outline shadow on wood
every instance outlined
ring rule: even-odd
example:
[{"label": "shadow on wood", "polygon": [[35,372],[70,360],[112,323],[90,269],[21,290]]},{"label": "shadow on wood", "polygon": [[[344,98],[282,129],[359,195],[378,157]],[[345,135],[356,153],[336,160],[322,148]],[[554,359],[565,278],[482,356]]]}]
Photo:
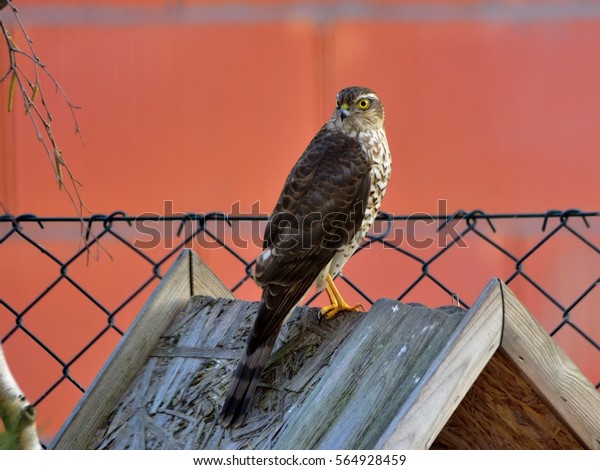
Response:
[{"label": "shadow on wood", "polygon": [[[376,302],[369,313],[349,313],[319,324],[315,309],[299,307],[285,326],[264,373],[254,407],[241,428],[230,430],[216,426],[216,419],[258,304],[236,300],[193,252],[186,249],[172,267],[54,441],[53,448],[140,449],[315,449],[434,448],[600,448],[600,396],[499,280],[492,280],[469,311],[448,306],[437,309],[383,299]],[[474,420],[492,431],[484,433],[473,424]]]}]

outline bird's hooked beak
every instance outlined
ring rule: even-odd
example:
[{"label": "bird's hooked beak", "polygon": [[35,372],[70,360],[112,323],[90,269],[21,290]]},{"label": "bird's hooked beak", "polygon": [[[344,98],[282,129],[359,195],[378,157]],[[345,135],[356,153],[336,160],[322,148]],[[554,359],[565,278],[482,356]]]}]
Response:
[{"label": "bird's hooked beak", "polygon": [[347,103],[343,103],[340,107],[339,109],[341,120],[344,121],[344,119],[348,117],[349,113],[349,106]]}]

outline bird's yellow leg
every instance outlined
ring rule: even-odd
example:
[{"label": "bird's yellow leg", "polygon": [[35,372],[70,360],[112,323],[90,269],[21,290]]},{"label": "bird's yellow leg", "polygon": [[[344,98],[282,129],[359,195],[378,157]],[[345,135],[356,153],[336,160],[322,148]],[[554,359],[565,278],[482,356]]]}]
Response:
[{"label": "bird's yellow leg", "polygon": [[328,320],[333,319],[339,312],[346,311],[363,311],[362,305],[358,304],[353,307],[346,303],[335,285],[331,276],[328,273],[326,278],[327,284],[326,290],[331,304],[321,308],[320,314],[320,318],[324,318]]}]

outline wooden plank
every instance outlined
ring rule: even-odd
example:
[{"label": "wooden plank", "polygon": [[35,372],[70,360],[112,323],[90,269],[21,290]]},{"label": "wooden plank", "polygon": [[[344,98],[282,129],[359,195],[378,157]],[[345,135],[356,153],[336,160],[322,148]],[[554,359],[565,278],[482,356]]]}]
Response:
[{"label": "wooden plank", "polygon": [[452,449],[475,450],[487,449],[506,450],[534,450],[583,449],[582,445],[564,423],[531,386],[529,382],[502,352],[498,349],[431,446],[435,449]]},{"label": "wooden plank", "polygon": [[202,359],[239,359],[241,356],[241,351],[233,350],[227,350],[219,348],[193,347],[181,347],[157,347],[152,350],[151,356],[158,357],[176,357]]},{"label": "wooden plank", "polygon": [[502,283],[502,290],[504,299],[505,319],[501,350],[530,381],[533,387],[556,412],[559,417],[567,424],[577,438],[589,449],[600,449],[600,394],[562,350],[548,335],[507,286]]},{"label": "wooden plank", "polygon": [[377,444],[377,448],[392,449],[426,449],[430,447],[443,427],[500,344],[502,325],[502,303],[501,288],[498,280],[491,280],[469,312],[467,318],[445,349],[440,352],[437,364],[433,365],[427,378],[423,385],[405,404]]},{"label": "wooden plank", "polygon": [[190,290],[191,296],[208,296],[218,298],[234,299],[233,294],[200,258],[195,252],[190,249],[185,249],[182,253],[189,252],[189,272],[191,273],[190,282]]},{"label": "wooden plank", "polygon": [[[423,448],[432,442],[445,420],[438,424],[438,415],[450,414],[499,343],[501,328],[501,310],[470,312],[457,308],[431,309],[421,305],[402,304],[384,299],[376,302],[371,310],[354,329],[319,382],[305,400],[300,411],[282,432],[275,445],[275,449],[353,449],[392,448],[397,442],[400,448]],[[456,348],[464,352],[456,364],[449,364],[446,371],[436,374],[445,357]],[[402,418],[415,412],[417,417],[410,419],[410,426],[405,426]],[[470,344],[478,344],[480,349],[471,354]],[[462,392],[463,382],[471,379]],[[423,400],[423,396],[432,398]]]},{"label": "wooden plank", "polygon": [[87,448],[97,428],[109,415],[139,370],[146,362],[158,339],[173,319],[184,308],[192,293],[202,293],[231,296],[222,284],[191,250],[185,249],[178,257],[134,321],[76,407],[59,431],[50,447],[56,449],[83,449]]}]

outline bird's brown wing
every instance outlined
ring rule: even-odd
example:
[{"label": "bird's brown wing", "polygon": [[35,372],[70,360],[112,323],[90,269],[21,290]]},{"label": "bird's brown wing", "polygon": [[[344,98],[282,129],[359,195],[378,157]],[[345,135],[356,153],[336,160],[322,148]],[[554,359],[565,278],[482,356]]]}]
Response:
[{"label": "bird's brown wing", "polygon": [[331,260],[336,252],[351,241],[362,224],[370,188],[369,164],[359,144],[341,133],[329,131],[324,128],[314,138],[288,176],[279,199],[271,216],[265,231],[263,256],[258,257],[255,269],[255,281],[264,288],[263,300],[272,309],[285,299],[286,306],[291,305],[282,319],[272,314],[257,318],[254,329],[259,339],[268,337],[279,325],[293,306],[299,301],[322,270]]},{"label": "bird's brown wing", "polygon": [[222,426],[240,425],[251,403],[260,374],[269,357],[283,323],[290,312],[305,294],[318,275],[332,259],[336,251],[351,241],[362,223],[370,188],[369,164],[358,143],[342,134],[322,129],[314,138],[290,173],[265,231],[264,252],[257,260],[254,279],[264,288],[257,316],[248,338],[245,352],[238,365],[219,419]]}]

